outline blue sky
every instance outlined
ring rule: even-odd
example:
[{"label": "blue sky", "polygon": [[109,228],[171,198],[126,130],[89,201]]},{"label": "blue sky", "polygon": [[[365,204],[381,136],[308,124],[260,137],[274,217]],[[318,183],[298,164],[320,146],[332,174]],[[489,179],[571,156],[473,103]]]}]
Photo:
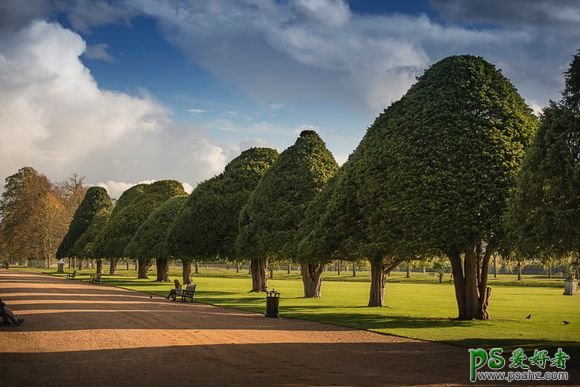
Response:
[{"label": "blue sky", "polygon": [[292,144],[301,129],[318,130],[339,162],[345,162],[375,118],[387,105],[400,98],[426,67],[449,55],[469,53],[483,56],[505,72],[535,112],[560,95],[563,73],[580,42],[580,5],[573,1],[475,1],[441,0],[422,1],[302,0],[279,1],[229,0],[94,0],[5,0],[0,6],[0,179],[29,164],[56,181],[74,172],[86,176],[87,183],[104,185],[114,197],[134,183],[173,177],[191,186],[220,172],[227,162],[249,146],[270,146],[282,150]]}]

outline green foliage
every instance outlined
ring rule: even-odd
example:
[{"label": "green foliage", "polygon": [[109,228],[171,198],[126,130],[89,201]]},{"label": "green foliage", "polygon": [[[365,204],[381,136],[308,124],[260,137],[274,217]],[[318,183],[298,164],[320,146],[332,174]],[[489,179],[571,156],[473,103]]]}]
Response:
[{"label": "green foliage", "polygon": [[[115,258],[122,257],[126,247],[141,225],[159,206],[172,197],[185,195],[182,184],[174,180],[158,181],[147,186],[137,188],[128,194],[129,198],[133,197],[133,201],[124,200],[122,195],[118,202],[125,207],[118,209],[114,209],[109,221],[100,234],[99,237],[96,254],[100,257],[109,258]],[[142,193],[138,193],[142,188]]]},{"label": "green foliage", "polygon": [[580,54],[576,54],[565,77],[566,83],[562,101],[558,103],[553,102],[544,110],[540,127],[526,156],[511,203],[509,220],[514,231],[517,249],[526,256],[537,257],[562,256],[572,252],[580,251],[580,179]]},{"label": "green foliage", "polygon": [[494,239],[502,234],[501,218],[506,206],[506,199],[520,165],[526,143],[536,127],[536,121],[530,110],[507,79],[492,65],[480,58],[472,56],[453,56],[445,59],[432,66],[405,95],[377,118],[344,168],[346,175],[340,189],[346,191],[344,202],[354,211],[348,216],[355,219],[360,230],[357,249],[367,256],[377,258],[391,253],[403,258],[460,251],[481,241]]},{"label": "green foliage", "polygon": [[235,257],[234,243],[238,233],[238,220],[240,211],[262,177],[278,157],[278,151],[267,148],[252,148],[243,152],[227,165],[223,173],[198,185],[192,193],[171,227],[168,238],[176,257],[194,257],[198,259],[210,259],[217,256],[231,258]]},{"label": "green foliage", "polygon": [[81,236],[86,232],[93,222],[96,216],[101,216],[102,212],[110,213],[113,207],[112,202],[104,188],[100,187],[92,187],[87,190],[84,198],[75,212],[67,232],[62,241],[56,253],[57,258],[72,257],[75,245]]},{"label": "green foliage", "polygon": [[165,202],[151,214],[138,230],[124,250],[124,256],[140,258],[167,258],[171,256],[167,241],[167,236],[168,230],[174,221],[187,199],[186,195],[182,196],[177,196],[170,199]]},{"label": "green foliage", "polygon": [[294,237],[305,214],[306,208],[310,202],[337,170],[338,165],[320,137],[314,131],[303,131],[295,144],[284,151],[260,181],[240,215],[240,232],[236,241],[236,248],[240,255],[254,258],[271,257],[281,259],[293,254]]},{"label": "green foliage", "polygon": [[112,205],[111,208],[104,208],[95,214],[90,225],[84,233],[78,239],[71,250],[69,250],[69,255],[74,257],[87,258],[98,258],[95,248],[99,236],[111,217]]}]

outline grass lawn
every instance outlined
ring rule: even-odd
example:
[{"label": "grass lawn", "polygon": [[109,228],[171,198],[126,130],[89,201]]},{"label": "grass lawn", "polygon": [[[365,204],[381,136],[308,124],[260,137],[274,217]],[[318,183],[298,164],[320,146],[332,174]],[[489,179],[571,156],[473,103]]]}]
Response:
[{"label": "grass lawn", "polygon": [[[493,289],[490,304],[491,321],[455,321],[456,309],[453,286],[446,281],[442,284],[426,275],[415,274],[415,278],[405,280],[404,273],[396,273],[390,277],[386,290],[386,307],[367,308],[369,286],[362,273],[352,282],[346,274],[338,280],[331,275],[323,284],[321,299],[302,299],[302,284],[297,273],[287,274],[280,272],[277,278],[269,280],[269,286],[281,292],[280,311],[282,316],[323,322],[396,335],[469,347],[481,346],[487,348],[497,346],[506,349],[520,347],[532,349],[564,347],[576,364],[580,356],[580,296],[563,296],[562,279],[558,280],[560,287],[554,287],[552,281],[539,278],[525,278],[521,286],[509,286],[514,279],[514,275],[502,276],[490,284]],[[250,286],[249,276],[245,273],[219,271],[201,274],[193,278],[197,285],[196,300],[200,302],[258,312],[265,312],[265,294],[247,293]],[[157,283],[152,280],[140,280],[130,277],[136,272],[121,270],[121,276],[103,276],[102,283],[157,295],[165,296],[172,287],[172,283]],[[78,271],[81,279],[88,280],[88,270]],[[180,278],[177,271],[172,271],[172,278]],[[563,320],[570,321],[568,325],[564,325]],[[531,319],[525,319],[531,313]]]}]

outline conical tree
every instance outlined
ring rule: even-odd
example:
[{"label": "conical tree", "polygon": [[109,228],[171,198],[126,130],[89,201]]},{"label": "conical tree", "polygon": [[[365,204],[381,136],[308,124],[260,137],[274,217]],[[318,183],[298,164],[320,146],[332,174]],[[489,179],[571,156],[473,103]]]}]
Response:
[{"label": "conical tree", "polygon": [[446,255],[450,258],[460,319],[487,319],[490,290],[486,285],[489,260],[504,234],[502,218],[506,211],[508,192],[513,186],[524,152],[524,148],[537,125],[536,119],[510,82],[493,65],[478,57],[465,55],[447,58],[433,65],[403,97],[379,116],[370,128],[352,158],[352,183],[358,190],[354,196],[359,207],[367,241],[360,246],[363,253],[373,260],[389,257],[410,258],[434,255]]},{"label": "conical tree", "polygon": [[[159,206],[172,197],[186,195],[184,190],[182,184],[174,180],[161,180],[144,187],[143,193],[139,195],[124,208],[116,213],[113,213],[109,222],[103,231],[102,235],[104,243],[101,246],[102,250],[108,252],[110,257],[115,257],[119,258],[123,256],[125,248],[140,227],[145,221]],[[146,258],[139,258],[138,278],[147,278],[147,272],[150,267],[150,260]]]},{"label": "conical tree", "polygon": [[243,152],[226,166],[223,173],[198,185],[190,195],[186,203],[172,225],[168,235],[169,241],[175,256],[182,257],[184,270],[183,277],[184,282],[188,283],[191,273],[191,258],[209,260],[216,257],[236,259],[234,243],[238,234],[238,221],[240,212],[261,178],[277,158],[278,154],[277,150],[266,148],[252,148]]},{"label": "conical tree", "polygon": [[90,225],[84,233],[79,238],[73,247],[69,252],[70,256],[82,258],[96,258],[97,265],[95,273],[102,274],[102,258],[95,255],[95,243],[100,233],[107,223],[111,215],[113,205],[111,201],[111,206],[106,206],[97,212],[96,212]]},{"label": "conical tree", "polygon": [[139,228],[125,249],[124,256],[138,258],[146,261],[146,265],[150,265],[152,259],[156,259],[157,273],[157,281],[168,281],[169,259],[172,255],[167,242],[167,237],[168,231],[187,199],[187,195],[170,198],[155,210]]},{"label": "conical tree", "polygon": [[[240,230],[236,243],[236,248],[239,254],[251,259],[253,287],[252,291],[267,291],[267,259],[286,259],[295,253],[293,247],[295,235],[304,216],[306,208],[310,202],[337,170],[338,165],[320,137],[313,131],[303,131],[294,145],[284,151],[260,181],[240,215]],[[308,290],[308,295],[316,295],[314,291]],[[303,269],[303,273],[309,272]]]},{"label": "conical tree", "polygon": [[511,202],[509,219],[511,227],[515,232],[516,249],[525,256],[545,258],[574,256],[572,262],[577,262],[580,254],[580,191],[580,51],[574,57],[569,69],[565,75],[565,87],[562,100],[558,103],[552,102],[543,112],[540,126],[532,144],[526,154],[516,189]]},{"label": "conical tree", "polygon": [[119,244],[115,239],[115,232],[112,228],[118,223],[117,219],[122,211],[127,207],[137,198],[143,193],[148,184],[138,184],[123,192],[121,196],[117,201],[108,220],[98,233],[93,244],[93,252],[97,258],[108,258],[110,261],[110,275],[115,275],[118,258],[122,256],[125,245],[122,243],[124,239]]},{"label": "conical tree", "polygon": [[57,258],[73,257],[70,253],[78,239],[86,232],[96,215],[104,209],[112,209],[112,202],[104,188],[100,187],[90,187],[87,191],[82,201],[77,209],[69,226],[68,230],[58,248],[56,254]]}]

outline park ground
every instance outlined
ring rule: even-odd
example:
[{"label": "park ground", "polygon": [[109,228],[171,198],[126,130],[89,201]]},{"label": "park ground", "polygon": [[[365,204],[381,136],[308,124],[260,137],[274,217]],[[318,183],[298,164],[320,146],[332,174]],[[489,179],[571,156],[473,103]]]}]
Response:
[{"label": "park ground", "polygon": [[[541,348],[562,347],[570,355],[571,382],[577,381],[580,338],[580,297],[564,297],[558,284],[525,279],[522,286],[513,286],[508,278],[499,279],[495,285],[491,320],[486,322],[460,322],[453,320],[455,309],[452,285],[419,276],[411,281],[393,275],[387,286],[386,306],[382,308],[365,308],[369,284],[360,275],[355,281],[329,276],[323,286],[323,299],[302,299],[300,283],[295,275],[280,275],[269,284],[282,292],[281,319],[267,319],[257,312],[264,311],[264,295],[247,293],[249,283],[243,274],[207,273],[193,278],[198,287],[196,300],[202,302],[187,305],[170,303],[162,298],[172,285],[148,280],[137,280],[126,276],[104,277],[102,286],[29,272],[0,271],[0,296],[27,320],[20,328],[2,328],[0,335],[0,372],[23,385],[44,383],[99,384],[113,380],[120,384],[169,384],[173,381],[183,384],[335,384],[346,385],[399,384],[468,384],[468,347]],[[86,280],[88,271],[79,271],[79,279]]]}]

